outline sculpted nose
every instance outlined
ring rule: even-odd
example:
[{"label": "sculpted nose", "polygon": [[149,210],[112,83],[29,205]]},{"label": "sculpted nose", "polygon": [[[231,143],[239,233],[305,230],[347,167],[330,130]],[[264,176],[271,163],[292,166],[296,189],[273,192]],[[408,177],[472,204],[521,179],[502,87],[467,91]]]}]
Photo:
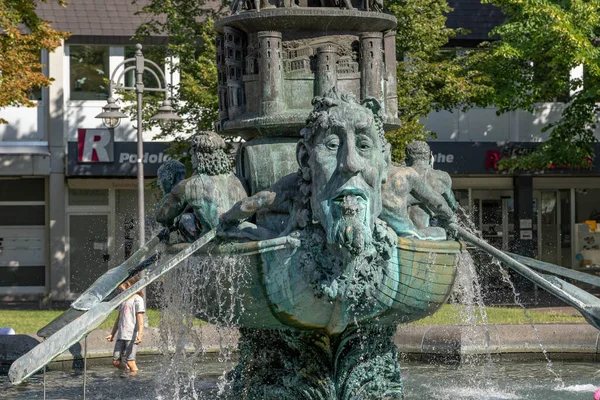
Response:
[{"label": "sculpted nose", "polygon": [[340,162],[340,169],[342,173],[350,175],[354,175],[361,171],[363,167],[363,163],[361,158],[357,152],[354,143],[348,141],[343,147],[342,156]]}]

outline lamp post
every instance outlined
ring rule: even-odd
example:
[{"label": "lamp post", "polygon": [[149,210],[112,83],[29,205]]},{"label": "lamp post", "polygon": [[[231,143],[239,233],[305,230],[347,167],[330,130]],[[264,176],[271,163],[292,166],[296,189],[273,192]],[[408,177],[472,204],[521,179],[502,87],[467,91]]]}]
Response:
[{"label": "lamp post", "polygon": [[[136,44],[136,52],[133,58],[126,59],[117,66],[111,76],[109,84],[109,97],[106,104],[103,108],[103,112],[95,117],[103,119],[103,124],[108,128],[116,128],[120,123],[121,118],[129,118],[126,114],[120,111],[113,96],[114,87],[119,87],[124,90],[133,90],[136,94],[137,118],[137,172],[139,247],[145,243],[144,178],[143,159],[142,114],[142,95],[145,91],[164,92],[165,98],[157,113],[150,119],[158,121],[162,128],[166,128],[174,120],[182,120],[179,116],[172,111],[166,80],[164,73],[158,65],[152,61],[144,58],[141,44]],[[130,87],[120,84],[126,73],[135,70],[136,81],[134,87]],[[146,71],[154,76],[158,87],[144,87],[143,76]],[[125,67],[115,81],[115,76],[120,67],[131,64]]]}]

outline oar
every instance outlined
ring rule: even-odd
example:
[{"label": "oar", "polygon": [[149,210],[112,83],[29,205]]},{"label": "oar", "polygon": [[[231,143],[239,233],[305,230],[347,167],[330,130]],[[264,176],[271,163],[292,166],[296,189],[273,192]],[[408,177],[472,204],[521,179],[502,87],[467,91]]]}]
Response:
[{"label": "oar", "polygon": [[70,305],[74,310],[86,311],[103,300],[129,276],[130,271],[137,267],[143,260],[147,258],[149,254],[153,252],[160,241],[159,235],[156,235],[147,242],[122,264],[108,271],[100,277],[82,294]]},{"label": "oar", "polygon": [[[85,308],[85,310],[79,310],[71,307],[36,332],[37,336],[45,338],[49,337],[68,324],[83,315],[91,307],[107,298],[112,291],[108,292],[108,286],[106,286],[104,291],[101,293],[97,291],[95,296],[98,301],[93,303],[88,303]],[[139,264],[135,267],[128,270],[128,274],[125,280],[135,275],[142,270],[157,262],[160,254],[156,253]]]},{"label": "oar", "polygon": [[501,261],[518,273],[578,310],[583,315],[587,322],[596,328],[600,330],[600,299],[595,297],[575,286],[567,283],[553,276],[549,276],[538,273],[512,258],[506,254],[473,235],[462,228],[458,227],[458,235],[467,241]]},{"label": "oar", "polygon": [[96,328],[108,317],[111,312],[127,299],[176,266],[192,254],[210,242],[216,235],[216,229],[213,229],[199,239],[147,274],[133,285],[109,301],[100,303],[93,307],[86,313],[60,330],[14,362],[11,366],[8,374],[11,382],[16,385],[20,383],[43,367],[80,340],[88,333]]},{"label": "oar", "polygon": [[515,254],[508,252],[504,252],[508,255],[518,261],[536,270],[537,270],[572,279],[598,287],[600,287],[600,277],[586,273],[577,271],[557,265],[550,263]]},{"label": "oar", "polygon": [[[95,281],[91,286],[72,303],[69,309],[38,330],[37,335],[41,337],[46,338],[52,335],[63,327],[79,317],[92,307],[102,301],[122,282],[131,275],[137,273],[140,267],[145,267],[148,255],[154,251],[156,247],[160,242],[159,235],[156,235],[147,242],[122,264],[109,270]],[[154,254],[150,258],[154,258]]]}]

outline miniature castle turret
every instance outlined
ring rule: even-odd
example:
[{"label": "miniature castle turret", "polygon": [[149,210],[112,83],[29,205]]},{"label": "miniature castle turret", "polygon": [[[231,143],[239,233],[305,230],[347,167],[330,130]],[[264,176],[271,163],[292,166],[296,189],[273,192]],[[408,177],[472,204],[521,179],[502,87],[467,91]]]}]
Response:
[{"label": "miniature castle turret", "polygon": [[396,31],[389,31],[384,34],[384,38],[385,70],[386,87],[385,90],[385,107],[386,113],[390,118],[398,118],[398,102],[396,68]]},{"label": "miniature castle turret", "polygon": [[228,108],[228,115],[229,119],[234,119],[243,114],[245,102],[243,78],[244,65],[245,35],[236,29],[227,26],[224,30],[224,44],[225,62],[227,73],[227,86]]},{"label": "miniature castle turret", "polygon": [[337,71],[338,47],[332,44],[328,44],[317,48],[316,82],[315,95],[321,96],[337,86]]},{"label": "miniature castle turret", "polygon": [[382,49],[383,43],[383,32],[367,32],[359,34],[360,46],[360,58],[361,82],[361,99],[372,97],[383,102],[382,82],[383,60],[383,53]]},{"label": "miniature castle turret", "polygon": [[281,112],[285,109],[284,88],[284,77],[282,48],[281,44],[282,38],[281,32],[271,31],[262,31],[257,33],[259,52],[258,60],[259,80],[262,90],[260,110],[260,116],[266,116],[273,115]]},{"label": "miniature castle turret", "polygon": [[228,105],[229,103],[227,97],[227,68],[225,62],[224,35],[221,34],[217,36],[216,43],[216,52],[218,83],[219,114],[219,121],[228,118]]}]

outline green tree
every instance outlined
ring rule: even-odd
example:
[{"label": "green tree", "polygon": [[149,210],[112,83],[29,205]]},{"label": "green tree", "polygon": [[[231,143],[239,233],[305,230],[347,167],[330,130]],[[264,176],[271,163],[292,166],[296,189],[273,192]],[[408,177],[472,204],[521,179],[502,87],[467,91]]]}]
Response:
[{"label": "green tree", "polygon": [[[38,1],[34,0],[0,0],[0,108],[11,106],[22,106],[33,107],[37,105],[29,99],[29,94],[37,88],[49,86],[53,80],[42,73],[41,54],[42,49],[51,51],[61,45],[61,39],[66,39],[70,34],[52,29],[49,23],[38,17],[35,12]],[[63,0],[57,0],[63,6],[67,6]],[[0,124],[7,123],[5,119],[0,118]]]},{"label": "green tree", "polygon": [[[464,60],[456,55],[454,51],[442,48],[459,32],[445,27],[446,18],[443,14],[451,11],[445,0],[393,0],[386,5],[398,19],[398,58],[402,60],[398,64],[398,86],[400,117],[403,126],[399,130],[388,133],[388,137],[394,148],[394,160],[401,161],[404,157],[404,145],[413,140],[434,134],[425,130],[419,119],[434,110],[449,109],[465,107],[486,88],[474,81],[464,67]],[[142,38],[151,35],[169,36],[168,52],[180,60],[179,69],[181,76],[180,93],[176,98],[176,107],[179,112],[188,116],[186,124],[179,124],[164,133],[174,137],[181,144],[191,134],[203,129],[210,129],[218,117],[217,77],[214,46],[215,34],[212,21],[226,14],[226,1],[218,7],[208,7],[208,3],[185,0],[168,1],[153,0],[141,10],[152,18],[138,29],[138,37]],[[145,111],[150,116],[155,109],[149,106]],[[175,151],[179,152],[180,146],[175,145]]]},{"label": "green tree", "polygon": [[[559,120],[543,127],[542,132],[549,132],[548,138],[535,152],[522,157],[503,160],[499,167],[510,170],[540,170],[556,167],[587,168],[593,153],[592,145],[595,140],[593,134],[600,111],[596,102],[600,101],[600,0],[483,0],[499,7],[507,17],[507,21],[493,30],[490,35],[498,35],[500,40],[483,44],[481,51],[473,52],[469,60],[468,69],[492,89],[480,100],[479,105],[496,105],[501,113],[520,109],[534,111],[540,103],[555,100],[565,100],[564,109]],[[569,79],[569,71],[582,64],[585,71],[585,79]]]},{"label": "green tree", "polygon": [[[151,0],[138,12],[148,16],[148,21],[137,28],[135,39],[141,40],[150,36],[164,36],[169,38],[165,47],[153,49],[155,53],[163,51],[162,56],[167,56],[173,71],[178,71],[180,75],[180,83],[172,92],[173,107],[178,114],[186,116],[186,120],[162,131],[157,137],[170,137],[175,140],[171,150],[174,154],[181,154],[183,149],[188,147],[187,141],[189,137],[199,131],[212,129],[214,121],[218,120],[218,91],[214,21],[224,14],[224,5],[219,3],[193,0]],[[144,119],[146,129],[155,124],[148,120],[156,111],[159,99],[155,96],[145,95]],[[130,107],[128,111],[135,117],[135,107]],[[145,48],[143,54],[148,54]]]},{"label": "green tree", "polygon": [[472,74],[466,67],[466,59],[454,49],[446,47],[450,38],[467,31],[446,28],[446,14],[452,10],[445,0],[391,0],[385,4],[398,20],[397,35],[397,68],[399,115],[402,125],[399,130],[389,132],[387,136],[393,147],[393,160],[398,161],[404,160],[404,146],[414,140],[422,140],[435,136],[435,132],[426,131],[419,119],[427,116],[431,111],[450,110],[468,107],[488,95],[489,88],[477,74]]}]

